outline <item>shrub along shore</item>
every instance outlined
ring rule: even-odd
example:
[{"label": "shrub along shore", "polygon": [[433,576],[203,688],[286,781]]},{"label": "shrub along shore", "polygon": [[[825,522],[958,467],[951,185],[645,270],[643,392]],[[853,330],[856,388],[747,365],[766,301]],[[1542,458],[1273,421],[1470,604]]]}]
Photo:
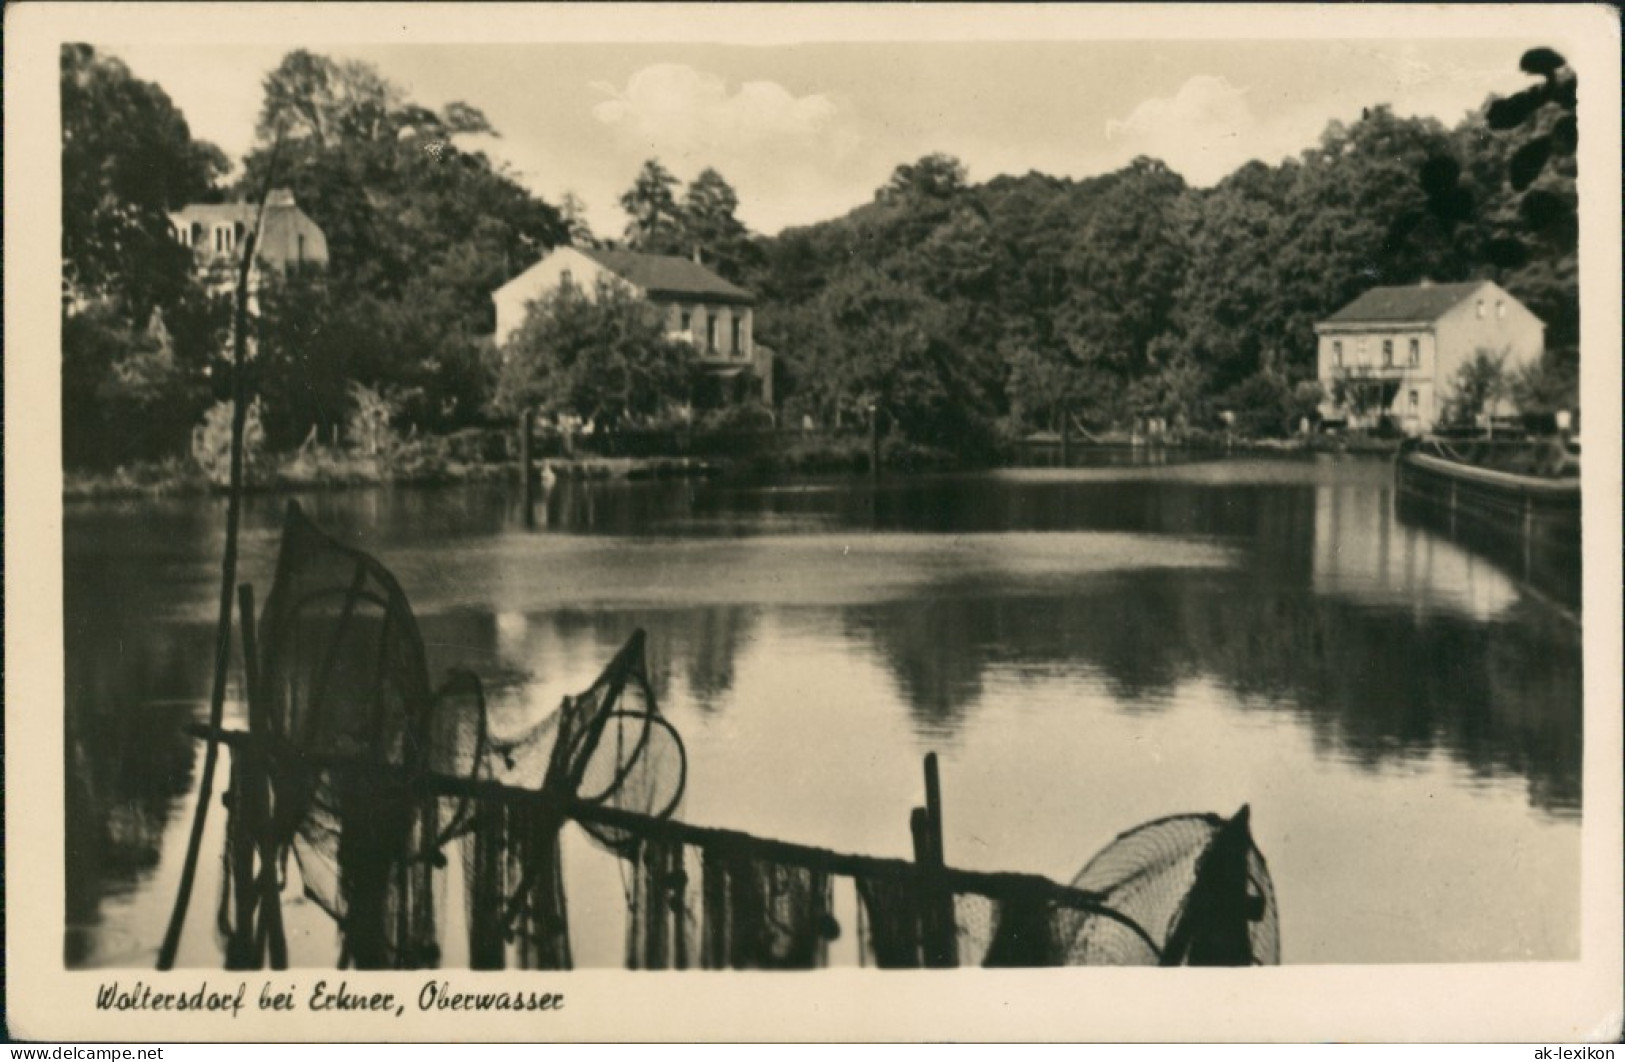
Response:
[{"label": "shrub along shore", "polygon": [[[430,438],[403,443],[387,453],[368,455],[315,444],[287,454],[262,456],[248,464],[244,488],[253,494],[372,488],[386,485],[431,486],[516,480],[519,461],[500,449],[450,446],[445,438]],[[855,437],[815,437],[744,455],[686,456],[541,456],[534,459],[534,474],[562,480],[650,479],[692,477],[860,473],[870,470],[868,441]],[[190,458],[178,457],[155,461],[140,461],[105,471],[65,470],[63,481],[64,501],[208,496],[227,489]],[[1355,436],[1312,435],[1285,440],[1203,435],[1156,447],[1203,456],[1297,455],[1315,453],[1390,454],[1397,449],[1397,440]],[[881,468],[904,473],[956,470],[969,467],[950,454],[888,438],[881,442]],[[1048,463],[1034,454],[1058,455],[1058,448],[1041,442],[1012,445],[996,464],[1003,467]],[[1073,444],[1073,455],[1132,449],[1139,444],[1126,437],[1089,444]]]}]

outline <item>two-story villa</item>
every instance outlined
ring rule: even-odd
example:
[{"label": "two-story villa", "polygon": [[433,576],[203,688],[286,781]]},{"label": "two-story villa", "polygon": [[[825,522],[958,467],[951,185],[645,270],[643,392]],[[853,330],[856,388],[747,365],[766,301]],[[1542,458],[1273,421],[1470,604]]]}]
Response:
[{"label": "two-story villa", "polygon": [[[1314,327],[1318,338],[1318,378],[1327,395],[1321,411],[1327,419],[1347,419],[1351,426],[1369,426],[1385,414],[1411,435],[1431,430],[1444,413],[1458,371],[1481,350],[1504,356],[1508,372],[1541,359],[1544,348],[1544,324],[1515,298],[1491,281],[1373,288]],[[1340,403],[1358,391],[1364,401]]]},{"label": "two-story villa", "polygon": [[[241,246],[256,220],[258,205],[253,203],[190,204],[169,215],[173,237],[193,251],[198,270],[213,290],[228,291],[234,287]],[[279,272],[298,266],[326,267],[329,251],[323,230],[299,208],[290,189],[276,189],[266,198],[265,211],[256,248],[256,269],[269,267]]]},{"label": "two-story villa", "polygon": [[733,377],[749,367],[762,383],[764,400],[771,401],[771,354],[754,343],[752,332],[755,295],[719,276],[698,262],[682,257],[586,247],[559,247],[494,292],[497,343],[501,347],[523,323],[530,303],[559,287],[571,286],[590,296],[602,280],[626,285],[658,308],[664,318],[667,334],[698,346],[704,368],[717,377]]}]

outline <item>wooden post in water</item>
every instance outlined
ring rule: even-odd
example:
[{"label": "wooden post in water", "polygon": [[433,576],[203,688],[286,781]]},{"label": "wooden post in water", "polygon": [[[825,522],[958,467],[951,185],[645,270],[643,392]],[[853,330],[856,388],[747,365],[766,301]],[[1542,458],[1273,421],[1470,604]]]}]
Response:
[{"label": "wooden post in water", "polygon": [[926,807],[931,833],[932,848],[935,858],[940,865],[946,864],[943,840],[942,808],[938,759],[936,753],[932,752],[927,754],[924,760],[924,770],[926,797]]},{"label": "wooden post in water", "polygon": [[[232,344],[232,424],[227,508],[210,706],[210,729],[216,733],[221,730],[230,653],[231,621],[245,470],[245,431],[251,395],[247,380],[249,297],[257,247],[282,141],[282,131],[279,127],[274,141],[254,225],[245,238],[238,267],[234,304]],[[218,739],[211,736],[207,746],[189,838],[175,898],[155,966],[163,972],[174,968],[195,878],[213,787],[218,755]]]},{"label": "wooden post in water", "polygon": [[878,405],[870,405],[869,410],[869,446],[870,468],[871,474],[878,474],[880,466],[880,450],[878,424]]},{"label": "wooden post in water", "polygon": [[1522,546],[1523,574],[1526,581],[1531,577],[1535,530],[1533,510],[1533,499],[1531,495],[1526,494],[1523,501],[1522,524]]},{"label": "wooden post in water", "polygon": [[920,913],[921,939],[924,964],[930,968],[952,968],[957,966],[957,939],[952,896],[946,885],[941,823],[940,787],[935,754],[928,754],[925,763],[927,807],[912,809],[910,823],[916,862],[920,865],[921,880]]},{"label": "wooden post in water", "polygon": [[[268,744],[262,744],[250,781],[249,795],[255,819],[254,836],[258,845],[259,865],[257,926],[255,936],[255,967],[259,965],[267,951],[272,969],[285,970],[288,962],[287,949],[281,914],[276,845],[273,829],[272,800],[275,795],[270,785]],[[259,686],[257,630],[254,593],[250,583],[238,586],[238,597],[249,732],[265,743],[271,734]]]},{"label": "wooden post in water", "polygon": [[527,408],[520,416],[519,429],[519,447],[521,490],[521,498],[524,526],[530,528],[534,526],[532,438],[533,434],[533,412]]},{"label": "wooden post in water", "polygon": [[[238,970],[259,968],[263,961],[263,950],[256,932],[260,881],[255,871],[255,856],[265,831],[263,762],[258,748],[244,747],[231,750],[230,786],[226,795],[228,811],[228,854],[232,883],[232,934],[226,945],[225,967]],[[250,733],[261,733],[253,716],[253,680],[249,675],[251,648],[256,641],[246,626],[242,631],[245,668],[244,698],[250,704]],[[238,585],[238,601],[245,622],[252,622],[251,604],[243,604],[247,585]]]}]

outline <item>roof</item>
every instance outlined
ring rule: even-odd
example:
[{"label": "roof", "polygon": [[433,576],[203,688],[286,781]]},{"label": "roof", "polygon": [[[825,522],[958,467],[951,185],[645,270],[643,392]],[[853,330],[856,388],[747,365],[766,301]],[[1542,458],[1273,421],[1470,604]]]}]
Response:
[{"label": "roof", "polygon": [[209,223],[222,222],[253,222],[257,209],[253,204],[234,202],[213,204],[207,203],[190,203],[175,212],[170,216],[190,221]]},{"label": "roof", "polygon": [[1434,321],[1485,286],[1487,282],[1481,280],[1462,283],[1383,287],[1372,288],[1320,323],[1325,324],[1347,324]]},{"label": "roof", "polygon": [[752,293],[725,280],[702,265],[686,258],[629,251],[579,247],[577,251],[651,295],[690,296],[733,302],[755,302]]},{"label": "roof", "polygon": [[[171,217],[189,222],[217,223],[224,222],[242,222],[246,224],[254,222],[258,214],[258,204],[246,202],[204,203],[190,203],[171,213]],[[299,210],[291,189],[277,188],[268,193],[265,202],[267,217],[281,210]]]}]

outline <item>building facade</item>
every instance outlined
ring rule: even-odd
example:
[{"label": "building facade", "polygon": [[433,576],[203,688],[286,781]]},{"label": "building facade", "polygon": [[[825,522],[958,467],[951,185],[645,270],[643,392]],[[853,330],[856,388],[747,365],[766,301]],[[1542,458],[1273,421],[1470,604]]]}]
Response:
[{"label": "building facade", "polygon": [[560,247],[492,293],[496,320],[495,339],[501,348],[522,325],[532,302],[566,285],[591,295],[601,282],[625,285],[655,306],[663,317],[667,334],[698,347],[703,368],[712,375],[728,379],[750,368],[762,384],[761,398],[771,400],[771,352],[755,344],[753,334],[754,294],[731,283],[695,261],[682,257],[593,248]]},{"label": "building facade", "polygon": [[[255,203],[191,204],[169,215],[172,236],[192,251],[200,274],[212,290],[229,291],[235,286],[242,244],[254,226],[259,211]],[[322,229],[299,208],[290,189],[275,189],[266,199],[264,216],[256,246],[255,270],[269,268],[285,273],[289,268],[309,266],[324,268],[328,262],[327,242]]]},{"label": "building facade", "polygon": [[1320,411],[1328,421],[1345,421],[1351,427],[1375,427],[1385,416],[1408,434],[1426,433],[1439,423],[1452,396],[1457,373],[1481,351],[1503,358],[1508,373],[1540,360],[1544,351],[1544,324],[1514,297],[1489,280],[1462,283],[1373,288],[1316,326],[1318,379],[1327,396]]}]

